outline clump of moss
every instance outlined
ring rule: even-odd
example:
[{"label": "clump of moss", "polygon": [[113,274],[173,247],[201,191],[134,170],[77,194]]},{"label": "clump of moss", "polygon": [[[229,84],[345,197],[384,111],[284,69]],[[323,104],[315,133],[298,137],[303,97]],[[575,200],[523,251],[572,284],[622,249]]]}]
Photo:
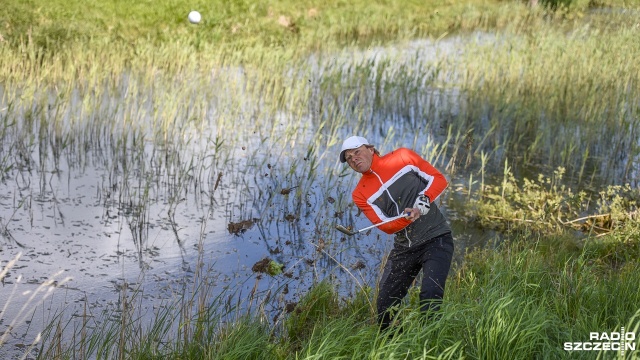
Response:
[{"label": "clump of moss", "polygon": [[251,271],[258,273],[265,273],[271,276],[277,276],[283,272],[284,264],[278,263],[277,261],[273,260],[267,257],[259,261],[254,264]]}]

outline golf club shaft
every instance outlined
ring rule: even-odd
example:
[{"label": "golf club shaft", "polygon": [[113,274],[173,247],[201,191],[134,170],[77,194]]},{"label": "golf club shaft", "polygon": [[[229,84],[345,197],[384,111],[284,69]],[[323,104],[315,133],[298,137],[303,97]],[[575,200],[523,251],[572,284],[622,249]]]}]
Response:
[{"label": "golf club shaft", "polygon": [[365,231],[369,229],[374,228],[387,223],[397,220],[401,218],[404,218],[410,215],[409,213],[403,213],[403,214],[393,217],[376,224],[357,230],[358,233],[361,232]]}]

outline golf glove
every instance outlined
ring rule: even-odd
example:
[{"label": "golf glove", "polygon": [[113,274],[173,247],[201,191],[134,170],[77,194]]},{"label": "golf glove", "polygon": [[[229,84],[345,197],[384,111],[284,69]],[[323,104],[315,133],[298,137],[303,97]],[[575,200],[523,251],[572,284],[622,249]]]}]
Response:
[{"label": "golf glove", "polygon": [[418,208],[420,211],[421,215],[425,215],[429,212],[430,208],[430,201],[428,197],[426,195],[422,194],[417,198],[416,199],[414,203],[413,208]]}]

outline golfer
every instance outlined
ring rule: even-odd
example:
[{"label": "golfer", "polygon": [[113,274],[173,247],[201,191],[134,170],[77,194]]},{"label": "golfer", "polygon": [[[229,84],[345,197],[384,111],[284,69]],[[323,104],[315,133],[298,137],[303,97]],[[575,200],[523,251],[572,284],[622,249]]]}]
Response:
[{"label": "golfer", "polygon": [[381,280],[377,301],[378,320],[382,329],[386,329],[392,320],[389,308],[401,302],[407,293],[409,288],[422,269],[423,275],[420,294],[421,310],[430,314],[438,310],[444,294],[445,284],[451,264],[454,247],[451,229],[435,202],[449,184],[443,174],[412,150],[401,148],[383,156],[364,138],[359,136],[352,136],[344,141],[340,155],[341,163],[347,163],[354,171],[363,174],[352,194],[353,201],[372,223],[376,224],[403,213],[409,213],[406,217],[378,226],[382,231],[395,235],[393,248],[388,257]]}]

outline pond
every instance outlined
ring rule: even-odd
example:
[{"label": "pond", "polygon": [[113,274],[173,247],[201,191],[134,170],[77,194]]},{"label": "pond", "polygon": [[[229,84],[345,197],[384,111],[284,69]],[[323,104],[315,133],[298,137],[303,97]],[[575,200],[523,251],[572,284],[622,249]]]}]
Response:
[{"label": "pond", "polygon": [[[293,302],[315,282],[330,277],[346,296],[363,285],[374,286],[385,254],[391,247],[393,238],[377,230],[350,238],[334,229],[336,223],[360,228],[370,224],[352,204],[350,194],[358,177],[337,159],[342,140],[353,134],[364,135],[384,153],[400,145],[417,150],[451,179],[450,189],[439,201],[455,230],[458,262],[467,249],[493,242],[498,235],[472,227],[459,214],[466,198],[462,190],[472,173],[501,173],[501,158],[485,167],[472,160],[469,133],[452,131],[451,122],[467,112],[466,94],[456,87],[434,86],[457,81],[453,64],[471,43],[501,42],[494,35],[479,33],[472,36],[418,41],[392,47],[358,50],[313,57],[286,75],[290,82],[274,86],[268,75],[243,68],[212,69],[209,77],[188,74],[178,79],[155,78],[142,80],[134,74],[121,74],[112,84],[98,85],[82,82],[52,89],[1,88],[2,182],[0,189],[0,257],[6,270],[0,300],[3,307],[0,333],[4,335],[0,356],[19,355],[57,315],[75,323],[88,316],[97,319],[109,309],[119,308],[123,292],[138,292],[146,317],[168,301],[178,299],[202,270],[210,280],[212,297],[223,294],[245,307],[255,294],[288,289],[270,309],[277,312],[282,303]],[[267,257],[284,265],[284,275],[273,277],[253,273],[252,266]],[[535,172],[547,163],[515,164],[521,173]],[[490,128],[488,115],[477,120]]]}]

